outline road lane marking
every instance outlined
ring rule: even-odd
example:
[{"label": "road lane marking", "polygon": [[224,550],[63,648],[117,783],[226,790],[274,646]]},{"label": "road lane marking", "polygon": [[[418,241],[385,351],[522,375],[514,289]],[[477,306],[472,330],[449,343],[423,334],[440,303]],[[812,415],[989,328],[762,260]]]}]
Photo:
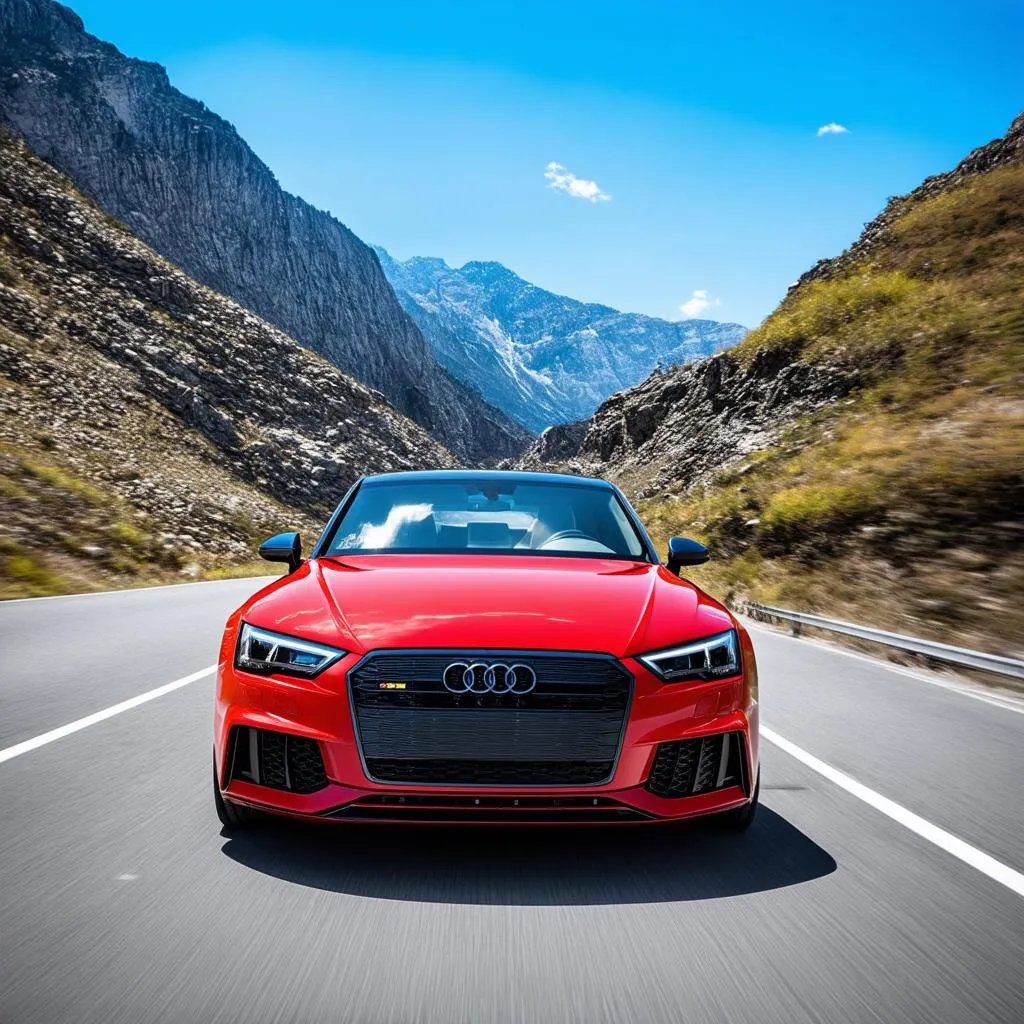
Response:
[{"label": "road lane marking", "polygon": [[91,726],[213,674],[217,666],[211,665],[197,672],[143,693],[112,706],[4,749],[0,751],[0,764]]},{"label": "road lane marking", "polygon": [[888,672],[924,682],[1005,710],[1024,715],[1024,700],[1014,694],[982,691],[980,685],[968,681],[953,681],[944,679],[935,674],[930,674],[865,654],[847,649],[834,642],[819,638],[799,637],[747,620],[745,625],[770,635],[803,644],[809,644],[820,649],[858,660]]},{"label": "road lane marking", "polygon": [[247,580],[257,581],[281,578],[277,575],[272,574],[264,576],[246,577],[248,576],[224,578],[226,579],[191,581],[187,583],[160,585],[104,590],[71,594],[41,596],[39,597],[0,600],[0,609],[6,606],[20,603],[53,601],[121,594],[141,593],[186,587],[230,583],[235,583]]},{"label": "road lane marking", "polygon": [[816,757],[763,725],[759,728],[761,736],[822,776],[916,834],[1016,893],[1024,898],[1024,875],[1006,865],[954,835],[935,825],[899,804],[885,797]]}]

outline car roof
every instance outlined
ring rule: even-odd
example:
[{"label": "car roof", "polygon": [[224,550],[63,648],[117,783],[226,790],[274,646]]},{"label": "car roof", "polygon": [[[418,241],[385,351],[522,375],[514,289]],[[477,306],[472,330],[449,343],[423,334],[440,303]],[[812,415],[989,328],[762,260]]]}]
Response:
[{"label": "car roof", "polygon": [[363,484],[370,484],[395,482],[451,482],[492,480],[496,482],[573,484],[608,489],[612,489],[612,485],[607,481],[597,478],[573,475],[542,472],[507,470],[425,470],[423,471],[408,471],[370,475],[363,478]]}]

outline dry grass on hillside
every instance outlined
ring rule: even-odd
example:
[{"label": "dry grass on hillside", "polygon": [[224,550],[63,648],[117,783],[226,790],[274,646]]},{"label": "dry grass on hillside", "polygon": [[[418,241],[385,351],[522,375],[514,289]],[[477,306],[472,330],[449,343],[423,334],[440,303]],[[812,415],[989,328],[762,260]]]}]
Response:
[{"label": "dry grass on hillside", "polygon": [[[257,542],[280,526],[302,525],[282,509],[276,524],[268,517],[261,523],[248,519],[248,510],[227,516],[220,524],[208,521],[209,508],[197,516],[192,530],[174,521],[174,511],[168,507],[166,514],[147,514],[100,478],[83,476],[53,448],[45,432],[31,447],[0,443],[0,504],[5,514],[0,539],[0,599],[32,597],[237,576],[275,575],[277,568],[254,558]],[[216,529],[220,543],[210,546],[202,531]],[[136,470],[124,469],[121,482],[132,478]],[[225,491],[221,497],[230,503],[235,496]]]},{"label": "dry grass on hillside", "polygon": [[693,576],[715,593],[800,607],[997,650],[1024,651],[1024,306],[1024,167],[1014,165],[976,178],[955,192],[925,200],[899,219],[871,260],[843,278],[802,285],[736,351],[748,360],[759,347],[787,348],[806,360],[847,363],[861,369],[865,386],[851,398],[795,425],[778,443],[719,474],[711,485],[678,497],[660,496],[642,504],[642,512],[659,542],[676,532],[696,535],[712,545],[718,558]]}]

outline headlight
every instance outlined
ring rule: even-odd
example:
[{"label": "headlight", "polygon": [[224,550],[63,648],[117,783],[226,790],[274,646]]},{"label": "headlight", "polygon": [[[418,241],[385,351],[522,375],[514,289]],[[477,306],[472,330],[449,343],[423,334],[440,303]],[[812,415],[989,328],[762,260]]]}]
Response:
[{"label": "headlight", "polygon": [[243,623],[236,651],[235,666],[245,671],[261,674],[280,673],[312,678],[343,657],[347,651],[264,630]]},{"label": "headlight", "polygon": [[738,638],[735,630],[731,630],[702,640],[641,656],[638,660],[667,682],[708,681],[737,675],[740,671],[740,663]]}]

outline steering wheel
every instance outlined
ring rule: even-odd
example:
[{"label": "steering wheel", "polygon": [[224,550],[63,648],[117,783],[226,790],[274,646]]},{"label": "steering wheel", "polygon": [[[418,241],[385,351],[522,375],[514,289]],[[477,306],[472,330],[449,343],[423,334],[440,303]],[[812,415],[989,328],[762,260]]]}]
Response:
[{"label": "steering wheel", "polygon": [[575,538],[584,539],[596,542],[595,538],[578,529],[563,529],[552,534],[541,543],[538,547],[543,548],[558,540]]}]

